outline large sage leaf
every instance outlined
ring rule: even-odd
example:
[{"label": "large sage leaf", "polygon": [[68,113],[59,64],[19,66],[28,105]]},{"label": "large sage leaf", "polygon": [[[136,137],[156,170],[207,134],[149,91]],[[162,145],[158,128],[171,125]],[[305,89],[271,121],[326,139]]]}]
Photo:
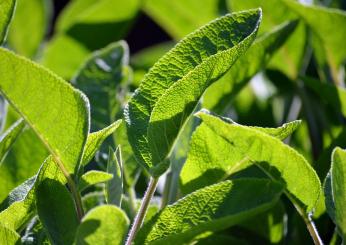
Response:
[{"label": "large sage leaf", "polygon": [[166,159],[179,132],[196,105],[206,88],[229,70],[238,57],[245,52],[255,38],[261,16],[261,11],[257,9],[227,15],[208,24],[189,35],[156,63],[145,77],[126,108],[125,113],[129,139],[137,159],[141,165],[147,169],[155,177],[159,176],[169,167]]},{"label": "large sage leaf", "polygon": [[129,226],[129,220],[124,212],[120,209],[115,206],[111,205],[101,205],[89,211],[82,220],[82,222],[78,227],[76,236],[75,241],[77,245],[84,244],[111,244],[120,245],[122,244]]},{"label": "large sage leaf", "polygon": [[0,19],[0,43],[1,45],[6,36],[8,26],[10,22],[15,8],[16,0],[2,0],[0,4],[0,14],[1,12]]},{"label": "large sage leaf", "polygon": [[55,244],[72,244],[74,240],[75,234],[79,223],[74,203],[72,197],[67,189],[63,184],[58,181],[51,179],[44,179],[38,186],[36,190],[36,201],[37,211],[40,219],[46,231],[48,232],[50,240]]},{"label": "large sage leaf", "polygon": [[251,78],[263,68],[270,61],[272,56],[278,51],[290,36],[297,26],[297,22],[290,22],[276,27],[273,31],[266,33],[255,41],[245,54],[238,59],[231,70],[218,81],[210,86],[203,97],[203,107],[204,107],[218,113],[222,113],[227,107],[232,100],[233,97],[249,82]]},{"label": "large sage leaf", "polygon": [[[203,123],[194,132],[190,142],[188,157],[182,169],[180,177],[181,191],[185,194],[191,193],[193,191],[211,184],[224,180],[233,174],[253,164],[250,158],[244,155],[243,151],[239,151],[236,147],[232,147],[228,141],[221,136],[217,134],[207,125]],[[249,127],[282,140],[291,134],[299,125],[301,121],[295,121],[276,128]],[[237,125],[235,122],[227,120],[231,123]]]},{"label": "large sage leaf", "polygon": [[46,69],[36,64],[5,49],[0,48],[0,89],[2,93],[33,129],[53,155],[65,175],[69,173],[74,173],[78,168],[84,146],[89,130],[89,104],[87,99],[80,91],[76,90],[69,84]]},{"label": "large sage leaf", "polygon": [[[264,172],[272,178],[284,184],[286,188],[285,192],[292,201],[301,209],[307,212],[312,212],[321,194],[321,186],[320,181],[316,173],[309,163],[300,154],[290,147],[281,142],[281,141],[258,130],[248,127],[229,123],[217,117],[202,112],[197,114],[209,128],[217,135],[221,136],[228,143],[228,147],[239,152],[244,158],[248,158],[252,162],[256,162],[256,165],[261,168]],[[219,150],[220,155],[223,150]],[[275,145],[275,150],[272,149]]]},{"label": "large sage leaf", "polygon": [[163,209],[141,228],[135,241],[136,244],[184,244],[189,242],[196,236],[206,231],[216,231],[225,229],[230,226],[234,225],[254,215],[262,212],[274,205],[280,196],[283,190],[282,185],[267,179],[239,179],[232,181],[225,181],[218,184],[206,187],[195,192],[187,196],[176,203]]}]

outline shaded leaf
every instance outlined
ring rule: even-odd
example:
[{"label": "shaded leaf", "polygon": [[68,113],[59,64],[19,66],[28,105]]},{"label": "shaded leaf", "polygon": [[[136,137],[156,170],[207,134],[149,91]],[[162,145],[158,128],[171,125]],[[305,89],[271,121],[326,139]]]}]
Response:
[{"label": "shaded leaf", "polygon": [[8,26],[10,22],[15,8],[16,0],[2,0],[0,4],[0,10],[1,15],[0,20],[0,43],[1,45],[6,36],[7,32]]},{"label": "shaded leaf", "polygon": [[206,231],[216,231],[225,229],[230,226],[234,225],[254,215],[266,210],[276,203],[283,190],[281,185],[272,181],[263,179],[240,179],[232,181],[225,181],[218,184],[206,187],[195,192],[189,195],[172,205],[166,207],[141,228],[135,241],[136,244],[183,244],[189,242],[196,236]]},{"label": "shaded leaf", "polygon": [[123,190],[123,168],[121,150],[120,146],[116,149],[115,153],[111,148],[109,151],[107,167],[107,172],[113,175],[112,179],[106,183],[106,199],[108,204],[112,204],[117,206],[120,207],[121,205]]},{"label": "shaded leaf", "polygon": [[78,187],[79,191],[81,191],[93,185],[100,183],[106,182],[112,179],[113,177],[113,175],[102,171],[92,170],[91,170],[82,175],[79,182]]},{"label": "shaded leaf", "polygon": [[82,220],[82,223],[79,225],[76,236],[75,244],[122,244],[129,226],[129,220],[124,212],[120,209],[115,206],[109,205],[103,205],[95,208],[89,211]]},{"label": "shaded leaf", "polygon": [[205,90],[211,84],[228,71],[239,56],[245,52],[255,37],[261,17],[261,11],[257,9],[224,16],[210,23],[189,35],[185,38],[155,64],[144,78],[139,88],[131,99],[125,111],[129,140],[139,163],[148,170],[152,176],[160,176],[167,168],[169,164],[166,159],[179,132]]}]

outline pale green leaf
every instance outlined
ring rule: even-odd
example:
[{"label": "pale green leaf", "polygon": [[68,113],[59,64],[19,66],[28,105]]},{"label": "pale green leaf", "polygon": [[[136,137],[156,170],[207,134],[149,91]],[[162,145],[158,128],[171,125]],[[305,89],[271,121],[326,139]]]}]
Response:
[{"label": "pale green leaf", "polygon": [[233,181],[225,181],[218,184],[206,187],[195,192],[178,201],[177,203],[166,207],[143,226],[139,232],[135,241],[138,244],[182,244],[190,242],[194,237],[207,231],[214,231],[223,230],[227,228],[266,210],[276,203],[283,190],[282,185],[271,181],[267,179],[238,179]]},{"label": "pale green leaf", "polygon": [[27,57],[34,57],[37,53],[48,29],[50,21],[50,17],[52,4],[50,0],[17,0],[16,10],[8,32],[8,45],[18,53]]},{"label": "pale green leaf", "polygon": [[122,155],[121,148],[120,146],[116,149],[115,153],[111,148],[109,151],[107,167],[107,172],[113,175],[113,177],[110,181],[106,183],[106,199],[108,204],[112,204],[117,206],[120,207],[121,205],[123,190],[123,170]]},{"label": "pale green leaf", "polygon": [[[180,176],[181,191],[185,194],[189,193],[195,190],[223,180],[227,178],[231,175],[253,164],[251,160],[235,147],[231,147],[228,141],[221,136],[217,134],[205,124],[201,124],[194,132],[190,142],[188,157],[182,169]],[[294,121],[277,128],[247,127],[262,132],[282,140],[293,133],[295,129],[299,126],[300,121]],[[223,118],[226,122],[238,125],[229,119]]]},{"label": "pale green leaf", "polygon": [[0,3],[0,43],[1,45],[6,36],[7,32],[8,26],[10,22],[15,8],[16,0],[2,0]]},{"label": "pale green leaf", "polygon": [[129,139],[137,159],[141,165],[147,169],[154,176],[159,176],[169,167],[166,159],[179,132],[187,119],[192,112],[206,88],[228,71],[239,56],[243,54],[255,38],[261,16],[261,11],[257,9],[227,15],[211,22],[186,37],[156,63],[145,77],[126,108],[125,113]]},{"label": "pale green leaf", "polygon": [[257,39],[244,55],[240,57],[229,72],[224,75],[221,79],[210,86],[203,97],[203,107],[211,110],[215,112],[222,113],[227,107],[234,97],[250,80],[254,75],[264,68],[274,54],[280,49],[296,28],[297,22],[290,22],[279,26]]},{"label": "pale green leaf", "polygon": [[87,99],[80,91],[76,90],[66,82],[46,69],[22,57],[18,56],[11,52],[1,48],[0,51],[0,89],[2,93],[6,98],[23,117],[45,144],[65,173],[73,173],[77,171],[86,139],[89,131],[89,104]]},{"label": "pale green leaf", "polygon": [[[307,213],[313,210],[321,194],[321,186],[320,181],[316,173],[307,160],[292,148],[286,145],[279,140],[255,129],[244,126],[228,123],[217,117],[202,112],[197,114],[209,128],[216,134],[222,137],[228,144],[228,148],[238,152],[243,155],[243,158],[248,158],[251,162],[255,162],[257,166],[263,170],[268,176],[284,184],[286,188],[285,194],[301,209],[306,211]],[[222,153],[221,149],[218,153]],[[275,145],[275,150],[272,149]]]},{"label": "pale green leaf", "polygon": [[77,232],[75,242],[77,245],[92,244],[111,244],[118,245],[122,245],[127,232],[129,224],[129,220],[124,212],[120,209],[115,206],[109,205],[103,205],[95,208],[89,211],[82,220],[82,222],[79,226]]},{"label": "pale green leaf", "polygon": [[102,171],[92,170],[91,170],[82,175],[79,181],[78,187],[79,191],[81,191],[91,186],[99,183],[103,183],[108,181],[112,179],[113,177],[113,175]]},{"label": "pale green leaf", "polygon": [[63,245],[68,244],[72,244],[74,240],[75,234],[79,223],[75,207],[74,202],[71,195],[67,189],[63,184],[58,181],[51,179],[44,179],[38,186],[36,190],[36,205],[38,214],[41,221],[45,229],[48,233],[49,237],[53,244],[59,244]]},{"label": "pale green leaf", "polygon": [[20,235],[13,230],[6,227],[2,225],[0,225],[0,244],[5,245],[17,245],[21,244]]},{"label": "pale green leaf", "polygon": [[1,135],[0,140],[0,167],[2,163],[2,162],[6,155],[9,150],[16,140],[17,138],[21,133],[25,125],[25,122],[21,119],[16,122],[8,129]]}]

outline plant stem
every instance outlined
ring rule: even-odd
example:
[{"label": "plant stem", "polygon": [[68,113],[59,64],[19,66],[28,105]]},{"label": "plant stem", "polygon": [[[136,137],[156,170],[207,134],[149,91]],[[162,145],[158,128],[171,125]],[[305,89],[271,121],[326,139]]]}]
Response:
[{"label": "plant stem", "polygon": [[152,198],[156,189],[158,181],[158,178],[155,178],[151,177],[151,178],[146,191],[142,200],[140,208],[135,218],[128,236],[127,240],[125,244],[127,245],[131,245],[134,239],[137,232],[141,226],[145,217],[150,201]]}]

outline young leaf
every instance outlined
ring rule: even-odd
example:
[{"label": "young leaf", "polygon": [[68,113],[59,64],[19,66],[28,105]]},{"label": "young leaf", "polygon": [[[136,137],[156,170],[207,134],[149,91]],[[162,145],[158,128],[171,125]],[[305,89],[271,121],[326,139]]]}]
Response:
[{"label": "young leaf", "polygon": [[72,244],[74,240],[75,235],[79,222],[77,218],[77,214],[75,208],[74,203],[70,194],[66,187],[59,182],[55,180],[47,178],[40,183],[39,184],[36,191],[36,195],[37,201],[36,200],[37,211],[40,219],[46,231],[48,232],[50,240],[55,244]]},{"label": "young leaf", "polygon": [[103,205],[95,208],[89,211],[83,219],[77,230],[75,242],[77,244],[111,244],[120,245],[122,244],[129,226],[129,220],[124,212],[120,209],[115,206],[109,205]]},{"label": "young leaf", "polygon": [[123,168],[121,150],[120,146],[116,149],[115,153],[111,148],[109,151],[107,167],[107,172],[113,175],[113,177],[110,181],[106,183],[106,199],[108,204],[112,204],[117,206],[120,207],[121,205],[123,190]]},{"label": "young leaf", "polygon": [[100,183],[106,182],[112,179],[113,175],[105,172],[93,170],[87,172],[81,176],[80,181],[78,187],[79,191],[81,191],[89,187],[90,186]]},{"label": "young leaf", "polygon": [[[206,186],[223,180],[227,178],[231,175],[253,164],[251,160],[235,147],[232,147],[229,142],[215,132],[205,124],[203,123],[194,132],[190,142],[190,147],[187,160],[186,161],[181,172],[180,179],[181,189],[182,193],[187,194],[193,191]],[[299,125],[301,121],[294,121],[277,128],[248,127],[262,132],[282,140],[291,134]],[[231,120],[223,118],[225,120],[230,123],[238,125]]]},{"label": "young leaf", "polygon": [[6,36],[7,30],[13,14],[15,8],[16,0],[4,0],[0,2],[0,14],[1,12],[0,19],[0,45],[2,44]]},{"label": "young leaf", "polygon": [[152,242],[159,242],[162,244],[184,244],[190,242],[195,236],[207,231],[213,232],[225,229],[242,221],[266,210],[276,203],[283,190],[282,185],[267,179],[239,179],[232,181],[225,181],[218,184],[206,187],[195,192],[189,195],[172,205],[166,207],[143,226],[139,232],[135,241],[136,244],[148,244]]},{"label": "young leaf", "polygon": [[21,244],[20,235],[13,230],[6,227],[2,225],[0,225],[0,244],[7,245],[17,245]]},{"label": "young leaf", "polygon": [[139,88],[131,99],[125,111],[129,140],[138,161],[144,167],[155,177],[159,176],[169,167],[166,159],[179,132],[205,90],[211,84],[228,71],[239,56],[243,54],[255,38],[261,16],[261,11],[257,9],[227,15],[216,20],[199,29],[186,37],[156,63],[144,78]]},{"label": "young leaf", "polygon": [[8,129],[1,135],[0,140],[0,167],[2,163],[5,156],[18,137],[21,133],[25,125],[25,122],[21,119],[16,122]]},{"label": "young leaf", "polygon": [[269,62],[271,58],[282,46],[290,36],[297,26],[297,21],[291,22],[278,26],[270,32],[266,33],[255,41],[245,54],[239,58],[230,71],[224,75],[221,79],[210,86],[203,97],[203,107],[218,113],[222,113],[227,107],[232,99],[250,80],[258,72]]},{"label": "young leaf", "polygon": [[89,104],[87,99],[80,91],[76,90],[69,84],[46,69],[36,64],[5,49],[0,48],[0,89],[2,93],[7,99],[23,117],[45,144],[54,157],[57,163],[65,175],[76,172],[78,169],[83,149],[89,130]]},{"label": "young leaf", "polygon": [[128,45],[123,41],[113,43],[102,49],[93,53],[91,57],[86,61],[72,80],[72,84],[73,84],[87,95],[89,99],[91,107],[91,130],[96,131],[105,127],[115,121],[116,115],[122,110],[121,106],[120,95],[125,92],[121,90],[122,83],[127,82],[127,74],[126,74],[129,56]]},{"label": "young leaf", "polygon": [[316,173],[309,163],[296,151],[275,138],[252,128],[244,126],[232,124],[226,122],[217,117],[201,112],[197,114],[209,128],[216,134],[222,137],[228,143],[228,147],[235,151],[237,151],[252,162],[254,162],[270,177],[284,184],[286,188],[285,193],[299,208],[307,212],[311,212],[315,206],[321,194],[321,185],[318,177]]},{"label": "young leaf", "polygon": [[346,239],[346,150],[340,149],[342,148],[336,147],[332,154],[332,163],[330,173],[330,181],[328,181],[328,176],[326,181],[326,185],[330,184],[331,189],[332,190],[326,193],[326,205],[330,215],[333,220],[337,226],[338,229],[344,240]]}]

